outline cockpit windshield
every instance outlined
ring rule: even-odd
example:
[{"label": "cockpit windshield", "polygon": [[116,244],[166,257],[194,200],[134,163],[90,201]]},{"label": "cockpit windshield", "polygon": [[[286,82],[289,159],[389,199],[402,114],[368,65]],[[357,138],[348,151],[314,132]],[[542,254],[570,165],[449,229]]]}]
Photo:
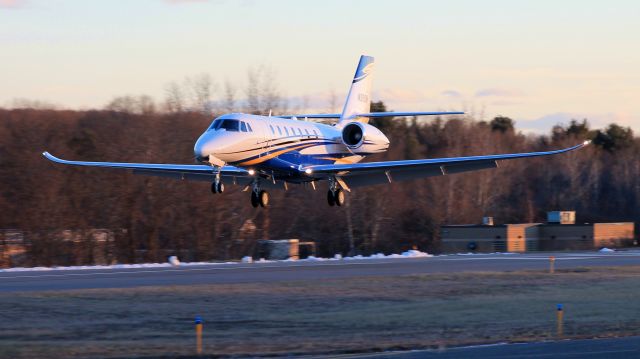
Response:
[{"label": "cockpit windshield", "polygon": [[216,130],[222,122],[224,120],[219,119],[215,119],[217,120],[214,120],[210,127],[206,130],[208,131],[212,130]]},{"label": "cockpit windshield", "polygon": [[218,129],[225,129],[228,131],[234,131],[236,132],[240,130],[240,122],[237,120],[233,120],[227,119],[222,122]]},{"label": "cockpit windshield", "polygon": [[210,126],[207,131],[223,129],[227,131],[240,132],[238,131],[247,132],[253,132],[249,124],[242,121],[231,119],[216,119]]}]

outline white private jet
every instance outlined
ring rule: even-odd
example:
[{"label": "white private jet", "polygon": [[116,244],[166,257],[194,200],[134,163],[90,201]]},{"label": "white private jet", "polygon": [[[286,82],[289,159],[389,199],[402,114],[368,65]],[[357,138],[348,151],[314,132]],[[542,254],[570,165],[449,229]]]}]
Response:
[{"label": "white private jet", "polygon": [[[225,182],[243,186],[245,191],[251,189],[251,203],[253,207],[267,207],[269,200],[268,189],[287,189],[287,183],[308,184],[315,189],[317,182],[327,181],[328,185],[327,201],[330,206],[342,206],[345,201],[345,191],[350,192],[352,187],[401,181],[498,167],[498,161],[558,154],[578,149],[587,145],[588,141],[572,147],[553,151],[464,157],[358,163],[367,155],[387,151],[390,141],[379,129],[367,123],[370,118],[398,116],[459,115],[464,112],[370,112],[370,95],[374,58],[362,55],[341,114],[311,114],[276,116],[262,116],[239,113],[227,114],[216,118],[195,144],[194,151],[198,165],[69,161],[58,158],[46,152],[42,154],[48,159],[61,164],[129,169],[135,174],[151,175],[184,179],[210,181],[212,193],[223,193]],[[331,125],[305,121],[309,119],[334,119],[338,119],[337,124]]]}]

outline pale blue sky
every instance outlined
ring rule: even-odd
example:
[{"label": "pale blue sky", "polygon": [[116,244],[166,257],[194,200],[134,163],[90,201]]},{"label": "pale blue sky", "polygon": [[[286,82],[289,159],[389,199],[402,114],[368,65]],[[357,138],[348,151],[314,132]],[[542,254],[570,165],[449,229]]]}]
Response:
[{"label": "pale blue sky", "polygon": [[561,119],[587,116],[596,127],[614,121],[640,129],[640,1],[399,1],[311,1],[291,0],[187,1],[147,0],[125,1],[0,0],[0,105],[9,103],[15,98],[37,99],[72,108],[101,107],[116,95],[148,94],[161,101],[166,83],[207,71],[219,82],[230,81],[243,88],[248,67],[265,64],[276,70],[279,88],[286,97],[308,96],[317,110],[326,110],[331,89],[341,96],[347,91],[359,54],[376,56],[375,97],[383,100],[396,110],[463,109],[480,113],[483,108],[486,118],[502,113],[516,119],[520,128],[547,129]]}]

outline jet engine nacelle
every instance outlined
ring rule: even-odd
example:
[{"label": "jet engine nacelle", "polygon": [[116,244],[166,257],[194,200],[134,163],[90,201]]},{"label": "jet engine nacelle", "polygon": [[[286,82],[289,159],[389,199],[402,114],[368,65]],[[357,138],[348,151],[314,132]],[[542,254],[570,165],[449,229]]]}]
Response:
[{"label": "jet engine nacelle", "polygon": [[349,150],[350,151],[355,154],[366,154],[382,152],[388,149],[389,145],[389,140],[382,132],[375,127],[361,122],[350,122],[342,128],[342,141]]}]

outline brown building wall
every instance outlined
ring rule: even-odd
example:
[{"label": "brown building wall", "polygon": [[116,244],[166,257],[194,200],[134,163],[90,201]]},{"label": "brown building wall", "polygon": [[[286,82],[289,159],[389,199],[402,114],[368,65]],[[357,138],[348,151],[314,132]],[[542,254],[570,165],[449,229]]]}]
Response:
[{"label": "brown building wall", "polygon": [[507,224],[507,252],[522,252],[538,250],[538,228],[539,224],[533,223],[529,223],[525,224]]},{"label": "brown building wall", "polygon": [[453,253],[470,252],[469,243],[475,243],[475,252],[513,252],[567,250],[590,250],[605,247],[615,248],[633,245],[634,236],[634,223],[562,224],[546,224],[531,223],[527,224],[512,224],[493,226],[474,225],[470,226],[443,226],[441,230],[442,246],[443,252]]},{"label": "brown building wall", "polygon": [[593,244],[594,248],[631,246],[633,244],[634,236],[634,223],[595,223],[593,231]]}]

